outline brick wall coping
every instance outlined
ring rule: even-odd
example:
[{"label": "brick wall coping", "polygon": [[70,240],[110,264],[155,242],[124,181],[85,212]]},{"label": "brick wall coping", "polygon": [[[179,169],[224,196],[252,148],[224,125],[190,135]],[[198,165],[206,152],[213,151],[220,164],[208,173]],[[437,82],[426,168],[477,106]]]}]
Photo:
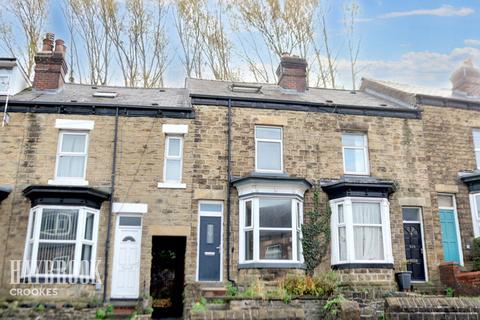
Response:
[{"label": "brick wall coping", "polygon": [[392,312],[466,312],[476,312],[480,313],[480,298],[476,297],[475,298],[465,297],[458,298],[436,297],[388,297],[385,302],[386,310],[390,310]]}]

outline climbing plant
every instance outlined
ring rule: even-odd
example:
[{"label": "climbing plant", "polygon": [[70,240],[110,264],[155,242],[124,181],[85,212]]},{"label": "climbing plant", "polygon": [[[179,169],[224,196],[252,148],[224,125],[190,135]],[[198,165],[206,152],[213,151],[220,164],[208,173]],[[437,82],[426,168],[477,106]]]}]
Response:
[{"label": "climbing plant", "polygon": [[328,203],[322,213],[320,209],[320,190],[317,185],[313,190],[313,206],[312,210],[305,212],[305,216],[304,223],[302,227],[303,238],[302,242],[303,246],[303,252],[307,274],[312,275],[315,269],[321,262],[327,251],[330,241],[330,209]]}]

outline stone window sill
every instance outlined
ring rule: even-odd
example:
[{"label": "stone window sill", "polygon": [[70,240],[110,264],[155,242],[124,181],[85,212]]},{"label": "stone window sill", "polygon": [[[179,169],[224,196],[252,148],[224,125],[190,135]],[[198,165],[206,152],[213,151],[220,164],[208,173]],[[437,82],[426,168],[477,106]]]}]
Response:
[{"label": "stone window sill", "polygon": [[70,180],[67,179],[63,180],[48,180],[48,185],[55,185],[74,186],[85,186],[89,185],[89,182],[85,180],[78,180],[72,179]]},{"label": "stone window sill", "polygon": [[305,269],[305,267],[304,263],[294,262],[281,262],[277,263],[267,262],[249,262],[247,263],[239,263],[238,265],[238,269]]},{"label": "stone window sill", "polygon": [[159,182],[157,186],[158,188],[173,189],[186,189],[186,184],[184,183],[165,182]]}]

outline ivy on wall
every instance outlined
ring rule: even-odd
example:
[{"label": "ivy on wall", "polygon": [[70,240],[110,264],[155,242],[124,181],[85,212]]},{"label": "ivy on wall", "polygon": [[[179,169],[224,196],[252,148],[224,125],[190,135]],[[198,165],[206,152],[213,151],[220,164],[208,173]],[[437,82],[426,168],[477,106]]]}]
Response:
[{"label": "ivy on wall", "polygon": [[313,275],[315,269],[322,261],[327,252],[328,247],[330,243],[330,218],[331,214],[329,204],[328,206],[328,201],[323,212],[320,209],[320,189],[317,185],[313,190],[313,209],[305,213],[304,223],[302,227],[303,238],[302,242],[303,246],[303,252],[307,274]]}]

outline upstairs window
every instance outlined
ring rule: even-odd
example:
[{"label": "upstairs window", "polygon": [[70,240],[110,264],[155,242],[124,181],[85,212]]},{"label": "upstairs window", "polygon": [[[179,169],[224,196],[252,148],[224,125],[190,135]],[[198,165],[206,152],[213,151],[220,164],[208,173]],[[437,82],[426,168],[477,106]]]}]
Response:
[{"label": "upstairs window", "polygon": [[477,169],[480,169],[480,129],[476,129],[472,131],[474,132],[473,133],[474,148],[476,159]]},{"label": "upstairs window", "polygon": [[59,142],[57,154],[56,169],[56,180],[85,180],[88,144],[88,133],[84,132],[61,131],[59,137]]},{"label": "upstairs window", "polygon": [[183,138],[179,136],[167,136],[165,144],[165,152],[164,175],[164,182],[175,183],[181,183],[182,177],[182,166],[183,142]]},{"label": "upstairs window", "polygon": [[255,159],[256,171],[267,172],[283,172],[283,141],[282,137],[283,133],[281,127],[257,126],[255,128],[255,147],[256,155]]},{"label": "upstairs window", "polygon": [[344,166],[344,173],[347,174],[368,175],[369,173],[368,153],[367,138],[366,134],[360,133],[343,133],[342,136],[343,160]]}]

